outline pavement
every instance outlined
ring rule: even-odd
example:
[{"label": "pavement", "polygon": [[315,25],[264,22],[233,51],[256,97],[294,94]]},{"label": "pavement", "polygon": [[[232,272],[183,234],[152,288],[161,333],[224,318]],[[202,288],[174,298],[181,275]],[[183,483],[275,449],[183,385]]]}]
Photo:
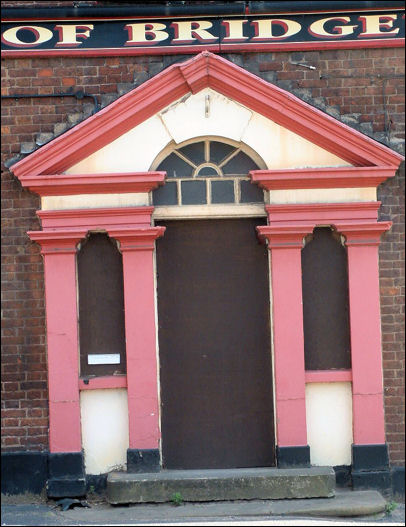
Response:
[{"label": "pavement", "polygon": [[403,503],[387,502],[377,491],[363,491],[337,490],[335,498],[324,498],[281,500],[262,500],[209,502],[170,504],[109,505],[101,497],[96,495],[88,499],[89,508],[77,506],[65,511],[60,510],[55,501],[28,495],[22,496],[2,496],[1,517],[1,526],[17,525],[34,526],[123,525],[169,526],[226,525],[297,525],[322,526],[328,525],[405,526],[405,507]]}]

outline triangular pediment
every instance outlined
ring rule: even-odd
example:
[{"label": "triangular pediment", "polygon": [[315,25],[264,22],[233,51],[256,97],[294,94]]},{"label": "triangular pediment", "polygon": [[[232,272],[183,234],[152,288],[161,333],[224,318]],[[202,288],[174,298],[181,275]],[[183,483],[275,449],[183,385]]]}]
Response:
[{"label": "triangular pediment", "polygon": [[160,160],[176,145],[197,141],[209,137],[221,141],[228,140],[248,147],[257,154],[259,166],[264,169],[280,169],[336,166],[348,166],[349,163],[269,119],[210,88],[205,88],[197,93],[181,98],[102,148],[66,170],[66,174],[120,173],[139,172],[154,170],[158,165]]},{"label": "triangular pediment", "polygon": [[[267,121],[277,135],[283,133],[293,142],[311,145],[321,155],[329,155],[332,159],[318,166],[345,166],[352,165],[357,167],[378,166],[398,166],[402,156],[299,99],[288,92],[265,81],[223,58],[208,52],[203,52],[188,61],[171,66],[140,86],[126,94],[110,105],[12,166],[11,170],[19,178],[66,173],[78,173],[81,162],[101,151],[114,142],[119,141],[159,117],[168,133],[168,138],[162,138],[162,142],[176,140],[168,129],[170,118],[180,118],[176,113],[188,110],[188,100],[199,99],[199,95],[213,94],[215,98],[222,98],[239,107],[240,112],[250,116],[250,122],[254,120],[260,128]],[[207,117],[200,120],[207,125],[211,119]],[[245,138],[255,130],[247,130]],[[158,135],[152,138],[158,143]],[[281,164],[274,167],[281,168]],[[266,141],[266,136],[261,138]]]}]

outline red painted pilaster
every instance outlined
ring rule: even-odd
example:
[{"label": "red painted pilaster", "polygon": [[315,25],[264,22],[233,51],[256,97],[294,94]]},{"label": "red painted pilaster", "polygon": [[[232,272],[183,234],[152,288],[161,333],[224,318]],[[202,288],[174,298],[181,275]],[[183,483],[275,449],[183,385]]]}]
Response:
[{"label": "red painted pilaster", "polygon": [[348,253],[349,304],[350,318],[353,395],[353,426],[354,444],[364,445],[385,443],[384,407],[383,394],[380,309],[378,246],[381,233],[390,228],[390,222],[375,224],[373,231],[368,232],[359,228],[348,230],[342,226],[342,231],[345,236]]},{"label": "red painted pilaster", "polygon": [[127,371],[127,384],[129,423],[129,449],[159,449],[160,430],[159,425],[159,400],[158,367],[156,343],[153,252],[155,239],[164,233],[165,227],[146,227],[138,230],[134,229],[126,231],[110,229],[108,234],[120,242],[120,248],[123,258],[125,319],[126,341]]},{"label": "red painted pilaster", "polygon": [[49,397],[49,449],[51,453],[66,452],[80,452],[82,448],[79,399],[77,306],[76,293],[76,263],[75,258],[77,242],[86,235],[86,231],[52,233],[38,232],[28,232],[31,239],[41,244],[42,252],[44,257],[47,336],[48,381]]},{"label": "red painted pilaster", "polygon": [[303,239],[307,232],[298,229],[285,231],[268,226],[258,227],[259,236],[267,239],[271,255],[271,267],[273,323],[274,364],[277,443],[279,447],[294,446],[307,446],[307,438],[305,396],[305,373],[301,266],[301,250],[303,246]]}]

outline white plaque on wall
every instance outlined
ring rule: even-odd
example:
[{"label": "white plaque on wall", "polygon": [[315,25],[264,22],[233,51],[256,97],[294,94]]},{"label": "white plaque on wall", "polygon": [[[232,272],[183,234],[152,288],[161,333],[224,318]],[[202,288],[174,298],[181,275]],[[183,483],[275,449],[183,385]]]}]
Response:
[{"label": "white plaque on wall", "polygon": [[103,364],[120,364],[120,354],[88,354],[88,365]]}]

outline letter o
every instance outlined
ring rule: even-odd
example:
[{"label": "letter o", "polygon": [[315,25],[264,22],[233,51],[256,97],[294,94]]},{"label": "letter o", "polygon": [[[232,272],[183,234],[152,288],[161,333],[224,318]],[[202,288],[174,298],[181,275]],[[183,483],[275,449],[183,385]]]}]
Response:
[{"label": "letter o", "polygon": [[[24,47],[32,47],[37,46],[46,42],[54,36],[52,31],[46,28],[38,26],[18,26],[6,30],[2,35],[2,41],[9,46],[21,48]],[[36,39],[34,42],[29,43],[22,41],[18,38],[17,33],[21,30],[26,30],[31,31],[34,35]]]}]

